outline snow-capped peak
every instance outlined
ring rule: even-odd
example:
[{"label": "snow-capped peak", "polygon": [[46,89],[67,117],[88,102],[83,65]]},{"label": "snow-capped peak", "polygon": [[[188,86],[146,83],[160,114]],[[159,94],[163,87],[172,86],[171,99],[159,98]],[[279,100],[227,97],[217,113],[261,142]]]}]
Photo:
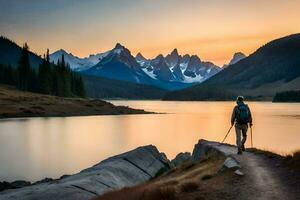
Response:
[{"label": "snow-capped peak", "polygon": [[179,61],[180,57],[178,53],[178,50],[175,48],[171,53],[167,55],[165,59],[166,59],[166,61],[170,67],[171,68],[175,67],[175,65],[177,65]]},{"label": "snow-capped peak", "polygon": [[60,49],[51,54],[50,55],[50,61],[56,63],[61,59],[62,55],[64,55],[65,61],[69,64],[71,69],[75,71],[82,71],[87,69],[97,64],[102,58],[106,56],[109,52],[94,54],[96,55],[90,55],[89,57],[81,58],[80,58],[76,56],[71,53],[69,53],[62,49]]},{"label": "snow-capped peak", "polygon": [[121,49],[119,48],[123,49],[126,48],[124,46],[119,43],[116,44],[114,49]]},{"label": "snow-capped peak", "polygon": [[177,48],[175,48],[171,53],[170,55],[179,56]]},{"label": "snow-capped peak", "polygon": [[126,49],[124,46],[119,43],[118,42],[112,51],[113,53],[120,54]]}]

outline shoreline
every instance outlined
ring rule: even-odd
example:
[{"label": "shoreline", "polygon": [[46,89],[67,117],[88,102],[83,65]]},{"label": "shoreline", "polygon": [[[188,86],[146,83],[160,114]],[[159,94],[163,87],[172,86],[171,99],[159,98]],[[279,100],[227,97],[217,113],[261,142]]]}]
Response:
[{"label": "shoreline", "polygon": [[[46,115],[40,116],[42,115],[37,116],[33,115],[34,116],[10,116],[6,117],[0,116],[0,121],[5,120],[11,120],[15,119],[17,120],[35,118],[57,118],[74,117],[81,117],[98,116],[110,116],[127,115],[140,115],[157,114],[167,114],[165,113],[160,113],[150,112],[142,110],[141,109],[141,113],[126,113],[106,114],[84,114],[78,113],[80,114],[60,115]],[[137,110],[139,109],[135,109],[133,110]]]},{"label": "shoreline", "polygon": [[127,106],[116,106],[109,102],[97,99],[69,98],[60,97],[40,94],[28,92],[19,91],[14,88],[10,86],[0,85],[0,119],[16,118],[31,117],[63,117],[82,116],[105,115],[121,115],[144,114],[157,114],[154,112],[150,112],[140,109],[134,109]]}]

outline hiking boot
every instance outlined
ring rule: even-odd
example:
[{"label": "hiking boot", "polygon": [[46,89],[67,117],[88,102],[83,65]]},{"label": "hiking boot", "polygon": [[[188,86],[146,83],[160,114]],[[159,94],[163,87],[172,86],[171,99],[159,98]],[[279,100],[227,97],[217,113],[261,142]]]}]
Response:
[{"label": "hiking boot", "polygon": [[245,151],[245,146],[243,144],[241,147],[242,152],[243,151]]},{"label": "hiking boot", "polygon": [[239,148],[237,154],[240,155],[242,154],[242,150],[240,149]]}]

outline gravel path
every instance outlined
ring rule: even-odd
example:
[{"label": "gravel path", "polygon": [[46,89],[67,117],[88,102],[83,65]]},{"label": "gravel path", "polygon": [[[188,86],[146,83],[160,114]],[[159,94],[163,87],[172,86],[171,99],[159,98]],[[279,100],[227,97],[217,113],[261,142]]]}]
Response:
[{"label": "gravel path", "polygon": [[291,172],[274,161],[272,161],[266,156],[260,154],[256,154],[252,152],[245,152],[241,155],[236,155],[236,147],[225,145],[220,145],[219,149],[225,150],[227,155],[229,154],[238,161],[241,166],[241,171],[245,174],[241,179],[239,194],[242,199],[269,200],[289,200],[300,199],[300,186],[296,185],[292,186],[287,184],[289,180],[283,180],[286,178],[281,175],[286,173],[289,177]]}]

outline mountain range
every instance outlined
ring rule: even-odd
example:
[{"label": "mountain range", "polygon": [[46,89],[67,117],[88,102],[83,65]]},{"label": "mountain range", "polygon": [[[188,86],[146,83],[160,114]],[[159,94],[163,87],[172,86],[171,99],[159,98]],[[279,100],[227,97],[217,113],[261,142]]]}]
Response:
[{"label": "mountain range", "polygon": [[300,34],[295,34],[274,40],[264,45],[247,57],[242,59],[235,63],[228,66],[217,74],[209,79],[200,84],[178,91],[168,93],[163,99],[168,100],[232,100],[238,95],[243,95],[250,99],[272,100],[272,97],[278,92],[292,90],[300,90]]},{"label": "mountain range", "polygon": [[[264,45],[248,56],[239,52],[235,54],[229,63],[221,68],[210,62],[205,62],[195,55],[180,55],[176,48],[166,56],[159,55],[152,59],[147,59],[140,52],[134,57],[126,47],[118,44],[111,50],[84,58],[80,58],[63,50],[55,51],[50,57],[52,62],[57,62],[63,54],[66,62],[68,62],[72,70],[82,74],[89,97],[100,98],[132,98],[137,99],[141,98],[145,99],[162,98],[166,100],[232,100],[238,95],[245,95],[248,99],[263,100],[272,100],[273,96],[278,92],[293,90],[300,90],[300,34],[295,34],[274,40]],[[0,37],[0,64],[9,65],[17,67],[21,51],[21,47],[7,38]],[[43,59],[30,51],[29,58],[31,66],[36,69]]]},{"label": "mountain range", "polygon": [[[161,99],[166,92],[166,90],[160,88],[138,84],[133,83],[125,81],[114,80],[100,77],[95,77],[82,74],[87,94],[87,97],[96,98],[114,98],[137,99]],[[10,65],[14,68],[18,68],[18,63],[21,56],[21,52],[22,48],[14,42],[5,37],[0,37],[0,65]],[[97,63],[97,60],[99,60],[103,54],[92,55],[85,59],[75,58],[72,54],[68,54],[64,51],[60,50],[55,55],[54,53],[52,59],[60,57],[62,53],[65,55],[65,59],[68,64],[69,62],[73,70],[85,68],[88,69],[89,67],[88,63]],[[44,61],[41,57],[34,53],[29,50],[29,56],[30,66],[37,71],[40,64]]]},{"label": "mountain range", "polygon": [[118,43],[113,49],[103,53],[101,53],[84,58],[80,58],[63,50],[58,50],[50,55],[50,61],[57,62],[64,54],[65,60],[70,64],[70,68],[83,74],[130,82],[140,84],[150,85],[169,90],[173,90],[182,89],[204,81],[219,72],[222,69],[210,62],[201,61],[197,55],[179,55],[177,49],[175,49],[169,54],[167,56],[159,55],[153,59],[146,59],[140,52],[134,57],[127,48]]}]

